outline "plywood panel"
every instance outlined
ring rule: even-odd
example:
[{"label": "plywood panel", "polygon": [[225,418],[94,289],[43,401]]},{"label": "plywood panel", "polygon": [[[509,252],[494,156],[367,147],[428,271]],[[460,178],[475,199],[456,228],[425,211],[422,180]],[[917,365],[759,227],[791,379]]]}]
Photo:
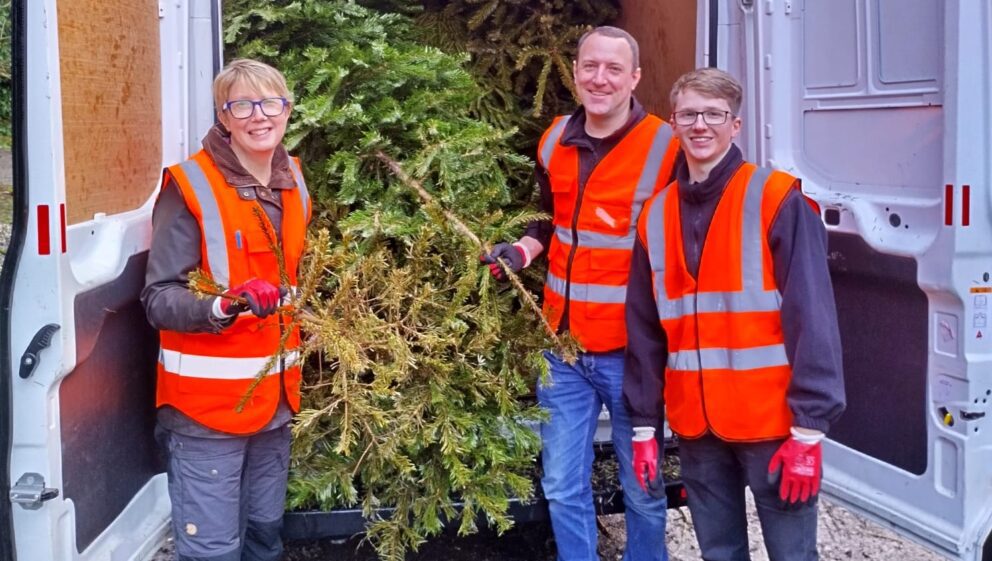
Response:
[{"label": "plywood panel", "polygon": [[59,40],[68,223],[73,224],[91,219],[96,212],[112,214],[136,208],[147,200],[159,180],[162,162],[161,105],[161,73],[158,10],[158,0],[60,0],[58,4]]},{"label": "plywood panel", "polygon": [[672,83],[682,74],[695,68],[695,37],[697,0],[621,0],[622,14],[616,25],[630,32],[638,41],[640,51],[642,78],[635,92],[636,96],[648,110],[667,119],[670,109],[668,98]]}]

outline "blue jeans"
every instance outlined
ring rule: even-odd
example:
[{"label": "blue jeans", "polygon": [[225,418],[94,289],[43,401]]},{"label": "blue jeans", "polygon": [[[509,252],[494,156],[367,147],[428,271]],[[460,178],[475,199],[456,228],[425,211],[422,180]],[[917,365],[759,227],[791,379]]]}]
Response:
[{"label": "blue jeans", "polygon": [[592,499],[591,476],[594,456],[593,439],[599,414],[604,403],[612,418],[612,438],[617,459],[624,496],[627,542],[623,561],[666,561],[668,557],[665,542],[667,499],[654,499],[639,487],[632,469],[632,426],[622,398],[624,356],[622,351],[606,353],[581,353],[575,365],[569,365],[549,352],[544,353],[550,368],[550,381],[548,385],[539,384],[537,390],[538,403],[550,413],[550,420],[541,426],[543,471],[542,486],[549,508],[559,561],[598,561],[596,517]]},{"label": "blue jeans", "polygon": [[813,499],[801,506],[786,507],[778,495],[779,484],[768,482],[767,471],[770,460],[784,440],[749,443],[728,443],[708,433],[699,439],[680,439],[679,450],[682,478],[687,491],[689,507],[703,559],[707,561],[750,561],[745,506],[745,486],[750,486],[755,499],[756,508],[770,561],[816,561],[817,499]]}]

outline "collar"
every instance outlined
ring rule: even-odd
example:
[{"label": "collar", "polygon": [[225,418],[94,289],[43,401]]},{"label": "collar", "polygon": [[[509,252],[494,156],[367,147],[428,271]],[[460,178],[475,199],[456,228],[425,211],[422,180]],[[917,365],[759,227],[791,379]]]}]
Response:
[{"label": "collar", "polygon": [[228,185],[234,188],[249,187],[267,187],[271,189],[291,189],[296,187],[296,182],[290,164],[289,154],[283,146],[279,145],[274,152],[272,160],[272,168],[271,177],[268,185],[264,186],[244,168],[230,144],[230,133],[222,124],[217,123],[207,132],[202,141],[203,148],[217,166]]},{"label": "collar", "polygon": [[743,163],[742,151],[733,143],[723,158],[711,171],[706,180],[696,183],[689,183],[688,165],[683,160],[677,169],[676,175],[679,183],[680,198],[688,203],[699,204],[720,196],[732,176]]},{"label": "collar", "polygon": [[647,112],[635,98],[631,97],[631,110],[627,122],[611,135],[601,139],[595,139],[589,136],[585,131],[586,114],[584,108],[580,106],[572,115],[565,127],[560,142],[564,146],[576,146],[581,148],[592,149],[601,143],[614,143],[624,136],[636,125],[647,116]]}]

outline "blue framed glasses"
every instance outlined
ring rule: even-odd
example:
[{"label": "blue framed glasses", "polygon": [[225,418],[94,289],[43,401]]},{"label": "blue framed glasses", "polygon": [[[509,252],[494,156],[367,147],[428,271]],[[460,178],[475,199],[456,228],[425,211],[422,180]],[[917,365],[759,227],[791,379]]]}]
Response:
[{"label": "blue framed glasses", "polygon": [[256,105],[261,110],[262,114],[268,117],[275,117],[281,115],[289,104],[288,100],[282,97],[274,97],[258,100],[241,99],[227,101],[223,106],[223,110],[229,113],[233,118],[240,119],[246,119],[251,117],[254,113]]}]

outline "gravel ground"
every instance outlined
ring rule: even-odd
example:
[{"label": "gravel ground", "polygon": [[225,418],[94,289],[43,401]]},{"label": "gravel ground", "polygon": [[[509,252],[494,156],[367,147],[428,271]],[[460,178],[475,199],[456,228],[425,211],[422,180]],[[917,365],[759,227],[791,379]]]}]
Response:
[{"label": "gravel ground", "polygon": [[[865,519],[827,500],[821,500],[818,534],[820,559],[825,561],[939,561],[945,558],[929,551],[872,522]],[[444,534],[428,541],[415,553],[408,554],[406,561],[555,561],[554,541],[548,523],[534,523],[515,528],[501,537],[485,532],[465,538]],[[359,536],[343,542],[324,540],[288,543],[283,561],[376,561],[375,553]],[[691,516],[687,508],[669,510],[667,541],[671,561],[700,561],[699,553],[692,527]],[[622,557],[625,535],[623,514],[599,516],[600,538],[599,551],[602,561],[620,561]],[[750,549],[752,561],[769,561],[761,541],[761,533],[753,505],[749,498]],[[173,561],[171,545],[166,545],[152,561]]]}]

